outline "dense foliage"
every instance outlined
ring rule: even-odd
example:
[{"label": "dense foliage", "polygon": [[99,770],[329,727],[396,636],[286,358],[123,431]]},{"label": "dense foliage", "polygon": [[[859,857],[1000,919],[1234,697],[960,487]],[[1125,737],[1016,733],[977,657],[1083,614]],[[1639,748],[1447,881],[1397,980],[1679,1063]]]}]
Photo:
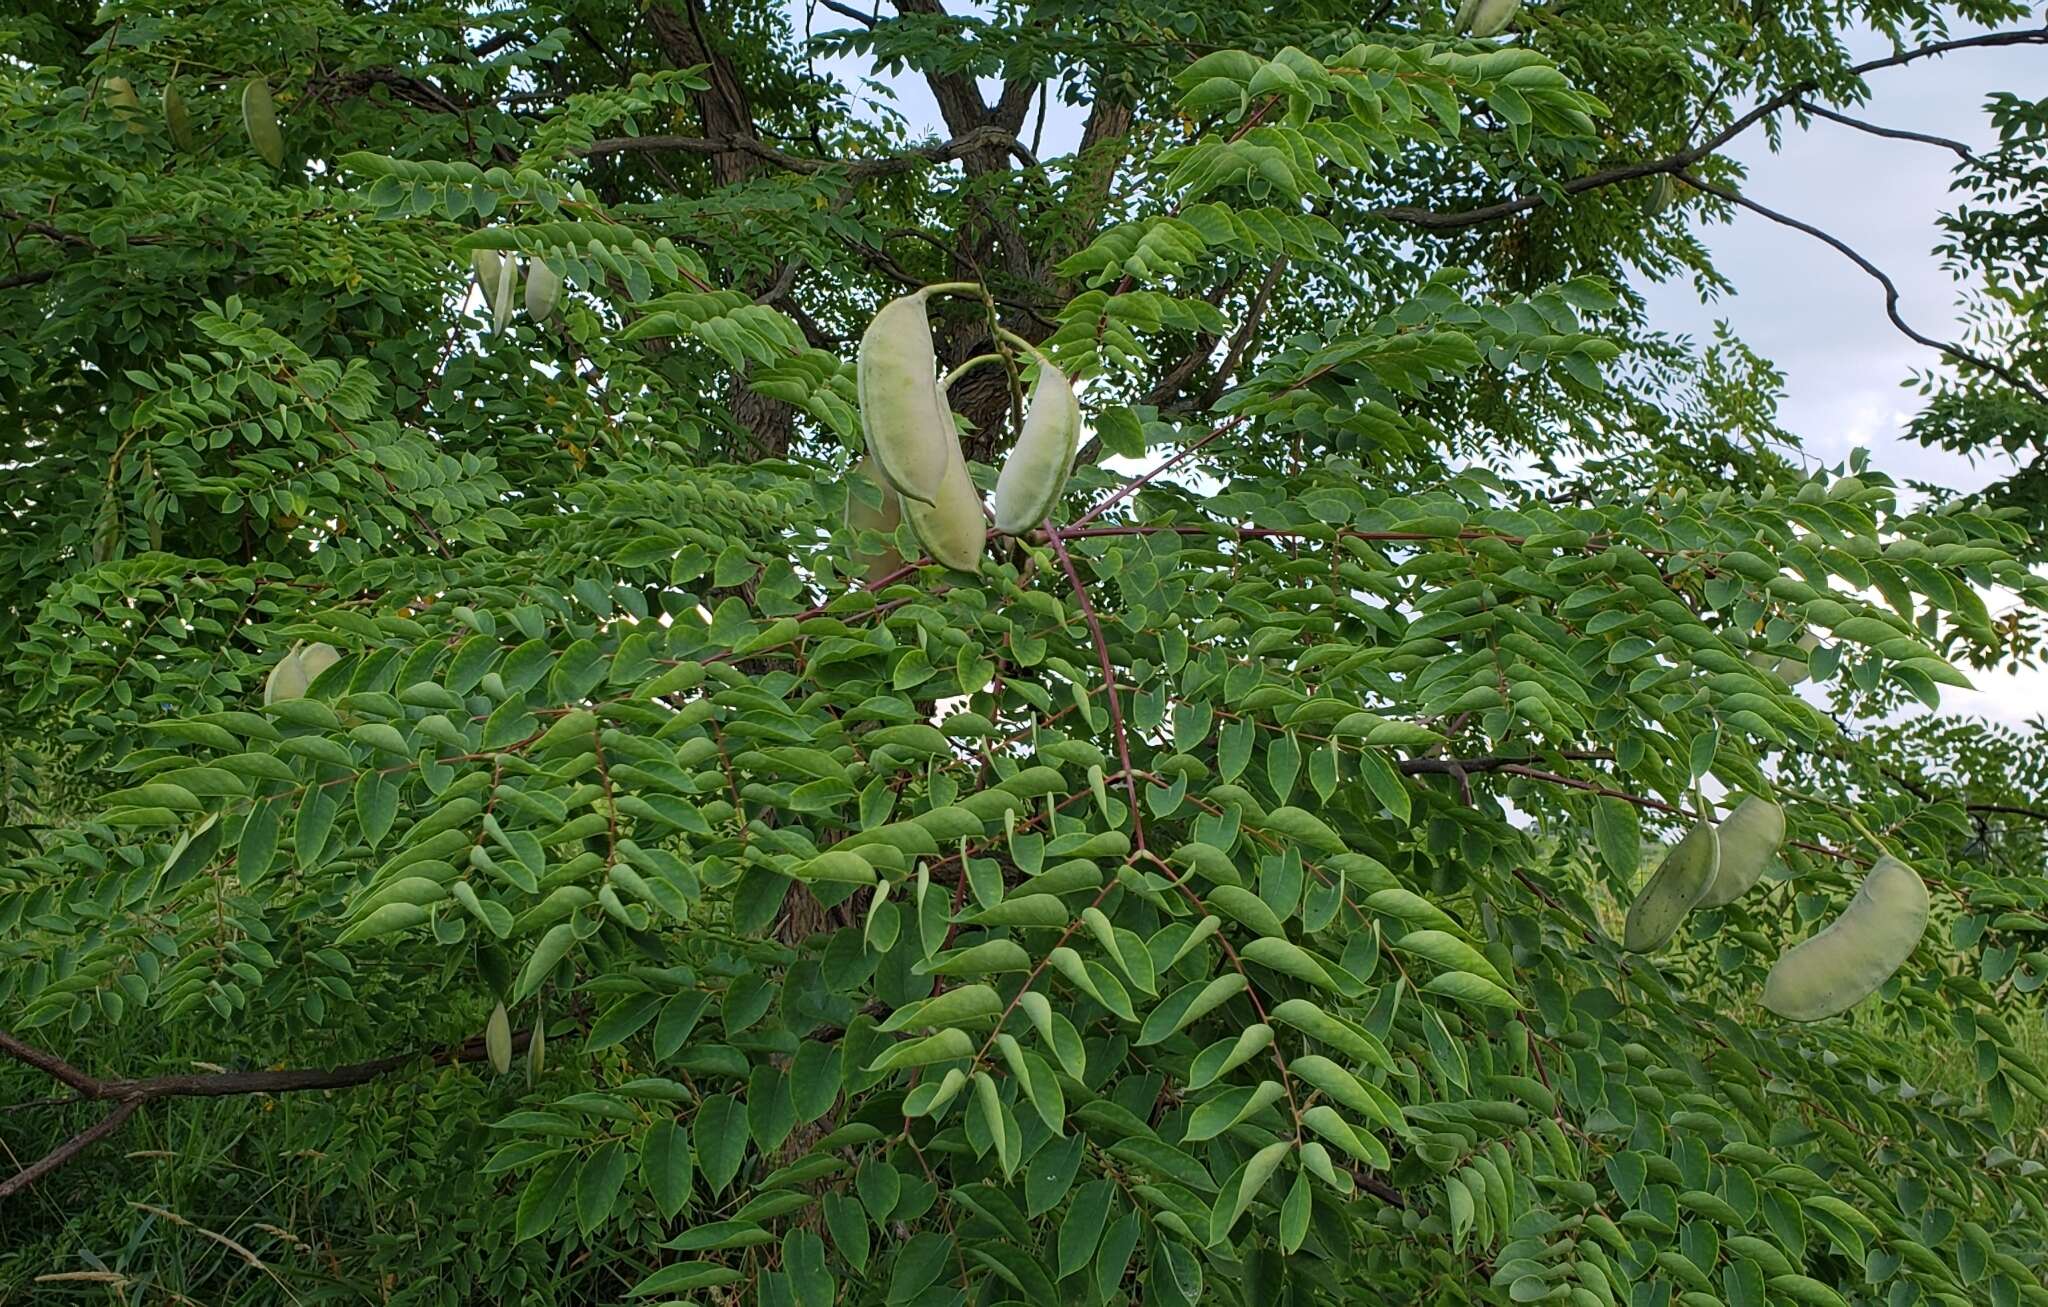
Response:
[{"label": "dense foliage", "polygon": [[[2041,659],[2041,464],[1985,495],[1903,493],[1878,466],[1813,467],[1774,418],[1775,372],[1735,340],[1677,341],[1644,320],[1631,277],[1715,277],[1698,224],[1759,218],[1721,148],[1980,45],[2048,45],[2019,5],[1530,5],[1495,39],[1459,37],[1448,6],[1002,4],[964,16],[925,0],[890,7],[213,0],[202,5],[46,2],[0,18],[0,397],[0,1144],[0,1290],[124,1302],[1538,1302],[2046,1303],[2048,772],[2039,735],[1933,714],[1943,686]],[[861,440],[852,354],[878,303],[940,280],[986,289],[935,303],[942,364],[1001,353],[951,390],[984,488],[1016,432],[1029,339],[1079,379],[1090,439],[1046,529],[993,540],[977,577],[921,562],[917,540],[845,527]],[[1969,336],[1930,351],[1924,440],[2039,454],[2048,422],[2041,268],[2043,104],[1997,95],[2001,151],[1965,160],[1943,256],[1975,290]],[[1771,963],[1839,910],[1883,853],[1911,862],[1934,894],[1933,923],[1905,967],[1847,1017],[1794,1026],[1757,1003]],[[1647,956],[1620,952],[1620,911],[1683,830],[1749,794],[1783,804],[1791,837],[1763,883]],[[471,279],[485,249],[566,279],[553,311],[498,324]],[[945,121],[929,138],[823,67],[921,78]],[[343,654],[295,698],[263,693],[279,660],[317,642]],[[1886,33],[1897,53],[1857,68],[1843,51],[1846,23]],[[1945,12],[1998,31],[1950,38]]]}]

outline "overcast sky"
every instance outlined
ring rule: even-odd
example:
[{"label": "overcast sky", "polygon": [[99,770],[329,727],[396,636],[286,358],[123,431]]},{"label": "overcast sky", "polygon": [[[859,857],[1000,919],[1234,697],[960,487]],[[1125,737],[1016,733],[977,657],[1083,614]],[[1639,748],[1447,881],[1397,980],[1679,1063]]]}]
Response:
[{"label": "overcast sky", "polygon": [[[1939,364],[1938,356],[1898,334],[1884,316],[1882,288],[1849,261],[1812,238],[1746,213],[1699,233],[1736,294],[1703,305],[1688,281],[1645,286],[1654,326],[1707,339],[1719,319],[1787,374],[1781,419],[1821,464],[1839,464],[1855,446],[1869,447],[1876,466],[1896,476],[1974,489],[2009,471],[2010,461],[1977,462],[1905,441],[1903,431],[1920,398],[1900,385],[1914,372]],[[1879,138],[1821,119],[1802,132],[1788,120],[1780,152],[1773,155],[1760,128],[1740,137],[1726,152],[1749,167],[1745,193],[1768,206],[1834,233],[1888,272],[1901,290],[1901,314],[1919,331],[1939,339],[1956,335],[1956,289],[1933,255],[1938,214],[1949,204],[1951,152],[1924,144]],[[1983,149],[1996,141],[1983,107],[1988,91],[2004,89],[2031,96],[2048,95],[2048,59],[2039,46],[1965,51],[1870,75],[1870,103],[1847,111],[1869,122],[1950,137]],[[1979,714],[2015,725],[2048,712],[2048,672],[2033,668],[2011,677],[1976,674],[1977,691],[1944,690],[1944,711]],[[920,77],[886,78],[899,110],[916,128],[943,131],[937,107]],[[1042,153],[1049,157],[1070,151],[1078,138],[1082,112],[1054,103],[1048,115]],[[864,60],[820,63],[852,86],[869,73]],[[1858,60],[1888,54],[1888,44],[1873,35],[1854,43]],[[844,24],[822,8],[817,14],[820,31]],[[1989,596],[1994,611],[2011,602],[2010,596]],[[1954,37],[1980,30],[1958,24]],[[999,86],[983,84],[991,102]]]}]

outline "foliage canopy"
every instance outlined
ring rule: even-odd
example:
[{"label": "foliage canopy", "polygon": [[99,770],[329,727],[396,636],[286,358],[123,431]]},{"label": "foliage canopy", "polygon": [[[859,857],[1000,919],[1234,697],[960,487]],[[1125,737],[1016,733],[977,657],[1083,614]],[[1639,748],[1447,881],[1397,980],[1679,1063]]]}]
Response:
[{"label": "foliage canopy", "polygon": [[[1467,41],[1435,3],[1400,5],[824,5],[343,3],[19,6],[0,73],[0,464],[0,1029],[1,1287],[146,1301],[1437,1302],[2043,1303],[2047,768],[2039,736],[1931,714],[1945,685],[2040,658],[2041,463],[1985,494],[1905,493],[1875,466],[1813,468],[1775,419],[1776,373],[1735,339],[1674,340],[1645,319],[1631,277],[1717,278],[1696,226],[1769,216],[1719,149],[1979,46],[2048,44],[2019,4],[1527,6],[1498,39]],[[1090,439],[1046,529],[992,542],[978,577],[920,563],[917,539],[844,526],[861,440],[852,351],[876,306],[911,287],[964,280],[986,291],[935,306],[941,365],[1001,352],[951,392],[983,488],[1016,432],[1025,371],[998,325],[1079,376]],[[2042,290],[2045,105],[1996,94],[1997,153],[1963,159],[1943,256],[1974,291],[1967,339],[1935,343],[1916,436],[1957,449],[2039,452],[2048,432]],[[1797,1027],[1757,1003],[1771,962],[1834,915],[1883,853],[1909,861],[1934,893],[1933,924],[1901,971],[1848,1017]],[[1783,804],[1791,837],[1762,883],[1643,957],[1619,950],[1620,910],[1684,830],[1749,795]],[[494,323],[470,276],[481,250],[563,278],[553,311]],[[923,79],[947,134],[923,135],[830,66]],[[342,654],[298,696],[264,701],[279,659],[318,642]],[[1896,52],[1854,65],[1847,24],[1877,28]]]}]

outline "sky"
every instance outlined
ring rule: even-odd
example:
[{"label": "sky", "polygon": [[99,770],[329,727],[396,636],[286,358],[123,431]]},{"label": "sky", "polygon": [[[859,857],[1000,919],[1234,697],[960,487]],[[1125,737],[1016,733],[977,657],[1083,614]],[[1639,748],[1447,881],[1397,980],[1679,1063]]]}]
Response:
[{"label": "sky", "polygon": [[[1783,371],[1787,382],[1779,418],[1820,464],[1837,465],[1857,446],[1871,449],[1873,465],[1901,481],[1916,479],[1974,490],[2009,471],[2009,460],[1983,462],[1911,443],[1903,432],[1920,398],[1902,385],[1913,373],[1940,365],[1939,356],[1899,334],[1884,315],[1882,287],[1848,260],[1814,239],[1744,211],[1729,223],[1695,228],[1736,293],[1703,304],[1689,279],[1643,286],[1653,326],[1706,340],[1718,319]],[[1933,253],[1955,157],[1942,148],[1872,136],[1819,118],[1803,131],[1788,117],[1777,154],[1760,128],[1741,136],[1725,152],[1749,169],[1744,192],[1761,203],[1832,232],[1884,269],[1899,287],[1904,319],[1925,335],[1947,339],[1957,334],[1956,288]],[[1987,90],[2005,89],[2033,96],[2048,93],[2048,58],[2038,46],[1964,51],[1869,75],[1870,102],[1843,111],[1868,122],[1945,136],[1983,149],[1996,141],[1983,105]],[[2048,712],[2048,670],[2035,668],[2011,675],[1974,672],[1975,691],[1944,690],[1943,712],[1978,715],[2016,726]],[[944,133],[937,106],[920,77],[882,78],[911,127]],[[1040,154],[1049,158],[1070,151],[1079,137],[1082,111],[1051,104]],[[1851,42],[1858,61],[1890,53],[1885,39],[1867,32]],[[818,62],[853,86],[869,73],[864,60]],[[845,21],[820,8],[818,30],[842,26]],[[2009,595],[1986,595],[1994,613],[2013,602]],[[1951,37],[1982,30],[1958,23]],[[984,82],[984,97],[992,102],[998,85]]]}]

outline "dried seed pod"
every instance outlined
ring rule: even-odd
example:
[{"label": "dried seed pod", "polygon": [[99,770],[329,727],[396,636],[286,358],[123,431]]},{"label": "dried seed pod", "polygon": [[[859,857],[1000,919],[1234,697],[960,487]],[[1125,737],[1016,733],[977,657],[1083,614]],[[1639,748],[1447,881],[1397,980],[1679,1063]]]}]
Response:
[{"label": "dried seed pod", "polygon": [[[871,458],[862,458],[850,476],[844,523],[850,531],[873,531],[892,535],[902,521],[902,500],[878,474]],[[850,557],[853,569],[860,572],[868,584],[904,566],[904,559],[894,547],[887,547],[875,554],[861,553],[856,546]]]},{"label": "dried seed pod", "polygon": [[177,148],[188,153],[195,150],[195,139],[192,131],[189,110],[175,82],[167,82],[162,93],[162,106],[168,134]]},{"label": "dried seed pod", "polygon": [[544,321],[551,316],[558,302],[563,277],[543,260],[533,259],[528,269],[524,299],[526,311],[536,321]]},{"label": "dried seed pod", "polygon": [[274,168],[282,167],[284,157],[284,148],[271,92],[264,77],[255,77],[246,84],[242,97],[242,111],[245,131],[258,155]]},{"label": "dried seed pod", "polygon": [[497,1003],[490,1015],[484,1035],[486,1052],[494,1071],[501,1075],[509,1072],[512,1058],[512,1044],[508,1013],[503,1003]]},{"label": "dried seed pod", "polygon": [[1883,985],[1909,957],[1925,930],[1929,915],[1929,895],[1923,882],[1911,867],[1888,854],[1879,859],[1836,921],[1783,955],[1768,974],[1762,1004],[1776,1015],[1795,1021],[1815,1021],[1844,1012]]},{"label": "dried seed pod", "polygon": [[1713,883],[1720,867],[1719,840],[1711,824],[1697,823],[1668,853],[1656,872],[1646,882],[1630,906],[1625,923],[1623,946],[1629,952],[1648,953],[1663,947],[1676,932],[1686,914],[1690,912]]},{"label": "dried seed pod", "polygon": [[929,505],[935,503],[950,473],[949,449],[957,451],[957,435],[936,378],[937,364],[923,290],[884,304],[863,334],[857,359],[857,391],[867,450],[891,486],[905,498]]},{"label": "dried seed pod", "polygon": [[1041,357],[1038,375],[1018,440],[1006,459],[995,484],[992,502],[996,529],[1012,535],[1025,533],[1046,520],[1056,506],[1072,468],[1079,437],[1080,413],[1072,385],[1059,369]]},{"label": "dried seed pod", "polygon": [[1705,909],[1723,906],[1742,896],[1757,883],[1785,837],[1786,825],[1782,807],[1766,799],[1750,795],[1716,828],[1721,858],[1717,876],[1697,906]]},{"label": "dried seed pod", "polygon": [[[907,497],[902,500],[904,512],[918,538],[932,558],[950,568],[966,572],[978,572],[987,532],[980,495],[970,476],[956,435],[947,441],[944,452],[947,460],[944,475],[934,493],[934,502],[922,503]],[[954,431],[952,412],[941,395],[937,401],[948,431]],[[939,395],[935,384],[932,393]]]},{"label": "dried seed pod", "polygon": [[1481,0],[1473,16],[1470,33],[1474,38],[1481,39],[1492,37],[1503,31],[1519,12],[1522,6],[1522,0]]}]

